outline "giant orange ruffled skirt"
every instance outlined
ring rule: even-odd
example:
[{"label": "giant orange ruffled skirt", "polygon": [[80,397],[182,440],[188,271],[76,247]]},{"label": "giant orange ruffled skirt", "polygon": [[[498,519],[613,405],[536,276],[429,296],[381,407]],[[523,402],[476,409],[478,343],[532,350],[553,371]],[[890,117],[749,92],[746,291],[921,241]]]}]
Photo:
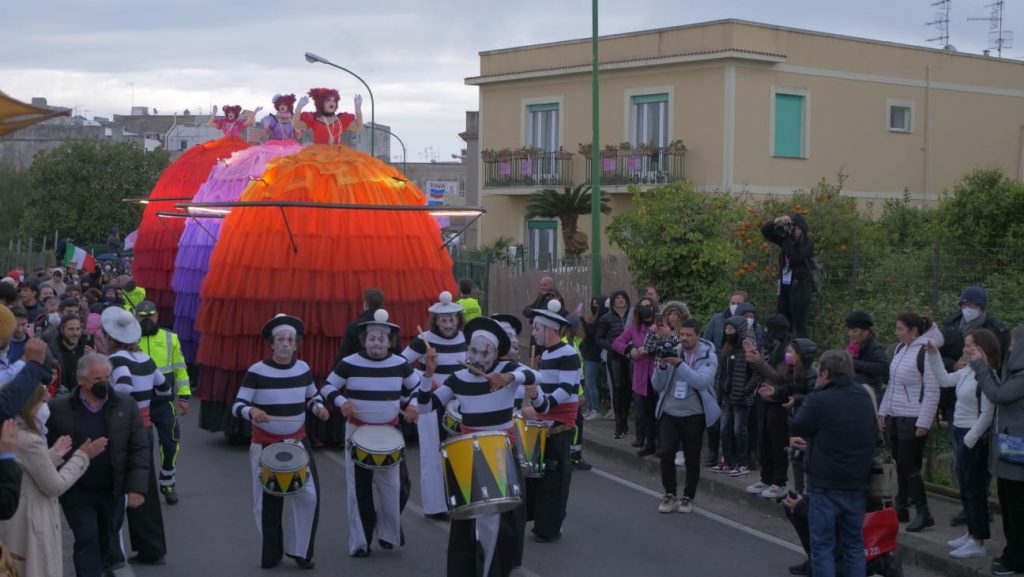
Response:
[{"label": "giant orange ruffled skirt", "polygon": [[[159,310],[161,324],[170,328],[173,322],[174,295],[171,282],[179,239],[184,229],[183,219],[159,219],[156,212],[173,211],[176,202],[189,202],[207,178],[217,161],[251,145],[236,137],[224,137],[191,147],[165,169],[150,194],[138,231],[132,268],[135,282],[147,290],[147,299],[154,302]],[[157,202],[152,202],[162,198],[183,198],[188,200]]]},{"label": "giant orange ruffled skirt", "polygon": [[[417,325],[426,325],[429,307],[443,290],[455,290],[451,258],[443,246],[437,222],[426,212],[347,209],[235,207],[225,220],[201,290],[201,304],[196,326],[202,334],[197,359],[203,367],[198,395],[204,400],[230,404],[237,391],[239,373],[269,353],[259,334],[262,325],[277,313],[293,314],[305,322],[305,333],[299,355],[310,365],[319,384],[331,369],[348,324],[362,312],[362,292],[371,286],[382,289],[391,319],[402,327],[402,339],[414,337]],[[378,205],[425,205],[424,193],[393,168],[363,153],[341,146],[313,145],[298,153],[269,162],[261,180],[252,182],[242,193],[240,201],[292,201]],[[288,226],[294,236],[296,252],[289,237]]]}]

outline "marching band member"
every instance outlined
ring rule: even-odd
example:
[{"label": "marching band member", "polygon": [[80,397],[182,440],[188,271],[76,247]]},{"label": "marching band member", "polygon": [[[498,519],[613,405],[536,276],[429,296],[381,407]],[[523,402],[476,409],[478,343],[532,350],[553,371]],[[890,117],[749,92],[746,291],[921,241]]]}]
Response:
[{"label": "marching band member", "polygon": [[560,330],[569,323],[559,312],[562,305],[556,300],[551,300],[546,309],[533,309],[532,335],[543,351],[540,357],[539,372],[540,376],[539,385],[525,385],[524,405],[531,404],[539,419],[550,421],[552,426],[548,436],[545,457],[547,462],[545,476],[527,484],[527,516],[534,521],[533,532],[535,542],[544,543],[559,539],[568,499],[572,471],[570,448],[577,413],[580,359],[575,349],[561,340]]},{"label": "marching band member", "polygon": [[[517,385],[525,382],[526,373],[515,371],[517,364],[499,360],[508,354],[510,339],[498,322],[488,317],[479,317],[466,324],[464,334],[468,342],[467,367],[450,374],[432,394],[426,387],[436,374],[440,352],[430,349],[424,356],[425,369],[418,399],[422,413],[433,410],[435,398],[442,407],[455,398],[459,400],[462,419],[461,430],[464,434],[481,431],[504,431],[514,436],[513,413]],[[516,510],[488,515],[471,520],[451,520],[448,549],[448,577],[507,577],[513,569],[517,526]]]},{"label": "marching band member", "polygon": [[[346,420],[346,445],[350,444],[353,433],[362,425],[388,425],[396,428],[399,422],[399,411],[404,410],[406,421],[417,422],[418,411],[411,401],[420,384],[420,378],[405,358],[390,351],[399,329],[398,325],[388,322],[387,310],[379,309],[374,314],[374,320],[361,323],[363,330],[360,337],[365,351],[347,356],[338,362],[319,393],[328,403],[339,407]],[[381,547],[386,550],[405,544],[399,517],[408,499],[409,480],[404,459],[396,466],[376,471],[355,465],[350,452],[345,451],[346,480],[349,526],[349,554],[356,557],[365,557],[371,554],[371,545],[375,529]],[[375,502],[374,492],[380,497]]]},{"label": "marching band member", "polygon": [[[321,420],[327,420],[328,412],[318,396],[309,366],[302,360],[294,359],[305,328],[301,320],[292,316],[279,314],[262,326],[262,336],[271,348],[272,356],[251,366],[246,373],[232,409],[234,417],[252,421],[252,440],[249,453],[252,470],[253,505],[256,524],[262,540],[261,568],[270,568],[278,565],[285,554],[294,559],[300,568],[311,569],[316,566],[312,560],[319,513],[319,483],[311,446],[305,434],[305,414],[307,407]],[[263,449],[269,445],[282,442],[300,444],[308,455],[310,476],[303,488],[286,498],[291,504],[291,522],[287,532],[283,530],[284,497],[268,494],[262,489],[260,460]]]},{"label": "marching band member", "polygon": [[[428,308],[431,315],[429,330],[419,338],[413,339],[402,354],[409,362],[415,364],[430,348],[437,352],[437,365],[430,387],[436,389],[452,374],[461,368],[460,363],[466,360],[467,342],[462,330],[464,323],[462,315],[463,307],[453,302],[451,293],[445,291],[439,294],[439,301]],[[428,518],[436,520],[448,520],[448,508],[445,498],[445,488],[439,450],[442,437],[439,419],[444,413],[445,404],[437,404],[433,407],[438,418],[422,419],[417,422],[421,484],[421,499],[424,513]]]}]

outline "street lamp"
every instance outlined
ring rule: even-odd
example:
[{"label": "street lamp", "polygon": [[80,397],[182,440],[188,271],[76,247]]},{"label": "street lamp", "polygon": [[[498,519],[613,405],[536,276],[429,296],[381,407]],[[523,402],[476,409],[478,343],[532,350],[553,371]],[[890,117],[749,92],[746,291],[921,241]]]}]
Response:
[{"label": "street lamp", "polygon": [[400,144],[402,148],[403,152],[403,173],[405,173],[407,169],[406,162],[407,155],[406,146],[402,140],[402,139],[389,130],[383,127],[374,124],[372,128],[379,130],[395,138]]},{"label": "street lamp", "polygon": [[[372,91],[366,82],[359,76],[350,70],[334,63],[322,57],[307,51],[305,57],[306,61],[310,63],[320,63],[328,65],[348,73],[361,82],[366,89],[370,98],[371,114],[371,122],[375,127],[374,104],[374,99]],[[375,157],[374,138],[374,131],[370,132],[370,155]]]}]

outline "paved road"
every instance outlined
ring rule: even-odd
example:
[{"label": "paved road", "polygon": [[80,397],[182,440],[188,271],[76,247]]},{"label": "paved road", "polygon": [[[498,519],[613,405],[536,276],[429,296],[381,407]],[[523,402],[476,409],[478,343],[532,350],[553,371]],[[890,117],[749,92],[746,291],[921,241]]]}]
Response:
[{"label": "paved road", "polygon": [[[558,577],[569,575],[616,577],[674,575],[707,576],[786,575],[786,567],[803,560],[792,531],[776,518],[743,509],[733,503],[698,496],[699,513],[662,515],[656,511],[660,490],[657,480],[643,472],[594,457],[595,471],[575,473],[563,540],[552,544],[527,543],[524,565],[514,574],[520,577]],[[154,577],[189,575],[229,577],[272,573],[259,570],[259,545],[252,515],[247,447],[229,446],[222,437],[199,430],[191,416],[183,421],[184,447],[178,469],[180,505],[163,508],[170,550],[166,567],[134,567],[135,576]],[[339,450],[319,450],[316,454],[322,488],[320,524],[316,542],[315,571],[300,571],[287,558],[272,574],[333,575],[444,576],[447,524],[426,520],[419,509],[415,447],[406,452],[413,478],[413,496],[403,518],[408,546],[391,552],[375,548],[372,558],[360,559],[348,557],[343,466]]]}]

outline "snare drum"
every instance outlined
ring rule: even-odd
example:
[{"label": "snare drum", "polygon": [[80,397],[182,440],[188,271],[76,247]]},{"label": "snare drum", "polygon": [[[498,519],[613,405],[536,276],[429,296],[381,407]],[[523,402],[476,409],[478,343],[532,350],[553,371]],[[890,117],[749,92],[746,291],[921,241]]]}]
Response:
[{"label": "snare drum", "polygon": [[288,496],[296,493],[304,487],[308,478],[309,457],[301,444],[289,442],[278,442],[264,447],[260,456],[260,464],[261,482],[264,492],[277,496]]},{"label": "snare drum", "polygon": [[451,518],[458,520],[471,519],[490,514],[497,514],[513,509],[521,503],[521,486],[510,441],[506,432],[490,431],[467,434],[451,438],[442,443],[441,453],[447,497]]},{"label": "snare drum", "polygon": [[397,428],[385,425],[365,425],[357,428],[352,434],[348,444],[349,453],[354,463],[361,467],[374,470],[380,470],[389,468],[399,463],[404,457],[405,448],[404,439],[401,433]]},{"label": "snare drum", "polygon": [[451,401],[446,405],[444,414],[442,418],[442,427],[451,435],[460,435],[462,419],[460,408],[461,408],[460,402],[456,399]]},{"label": "snare drum", "polygon": [[520,415],[516,415],[514,419],[516,434],[516,442],[519,461],[526,478],[539,478],[545,476],[545,457],[546,443],[550,427],[546,422],[527,420]]}]

